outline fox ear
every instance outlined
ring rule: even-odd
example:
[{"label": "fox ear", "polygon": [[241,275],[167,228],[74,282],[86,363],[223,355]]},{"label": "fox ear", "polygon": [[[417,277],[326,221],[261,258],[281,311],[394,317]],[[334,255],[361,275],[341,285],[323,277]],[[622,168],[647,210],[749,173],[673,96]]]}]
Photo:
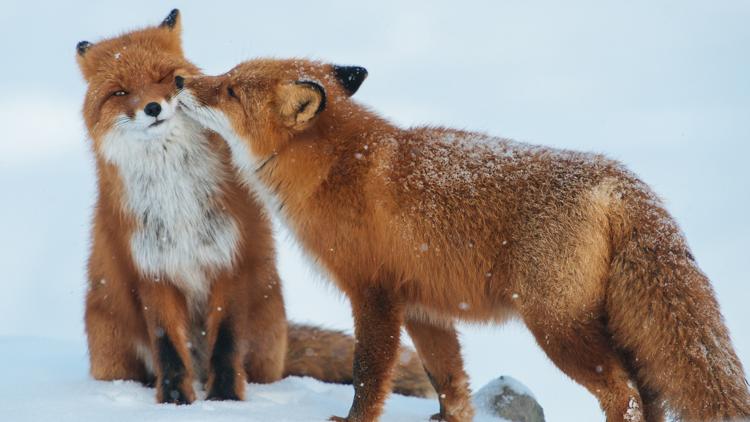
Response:
[{"label": "fox ear", "polygon": [[162,31],[166,36],[163,38],[167,41],[166,49],[172,52],[182,55],[181,26],[181,17],[178,9],[173,9],[161,23],[157,28],[158,31]]},{"label": "fox ear", "polygon": [[76,60],[78,64],[82,74],[85,80],[88,81],[90,77],[92,70],[92,64],[87,56],[88,51],[94,44],[87,41],[80,41],[76,46]]},{"label": "fox ear", "polygon": [[165,28],[171,30],[175,29],[180,30],[180,13],[178,9],[173,9],[162,22],[159,27]]},{"label": "fox ear", "polygon": [[368,74],[367,70],[363,67],[355,66],[345,66],[333,65],[334,74],[343,87],[347,94],[351,96],[355,94]]},{"label": "fox ear", "polygon": [[84,56],[85,54],[88,50],[93,44],[87,41],[81,41],[76,45],[76,49],[79,56]]},{"label": "fox ear", "polygon": [[281,86],[278,94],[280,115],[284,124],[291,129],[300,130],[304,129],[308,123],[312,121],[319,113],[325,109],[326,103],[326,92],[322,85],[316,82],[307,80],[301,80],[287,84]]}]

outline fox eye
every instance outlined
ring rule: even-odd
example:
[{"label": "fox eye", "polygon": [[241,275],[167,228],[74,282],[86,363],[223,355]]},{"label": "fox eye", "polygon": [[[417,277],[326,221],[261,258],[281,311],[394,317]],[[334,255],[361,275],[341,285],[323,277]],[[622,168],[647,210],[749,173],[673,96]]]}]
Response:
[{"label": "fox eye", "polygon": [[227,92],[229,96],[236,99],[238,98],[235,93],[235,92],[232,87],[227,87]]},{"label": "fox eye", "polygon": [[124,96],[128,94],[126,91],[122,90],[118,90],[113,93],[112,96],[121,97],[119,96]]}]

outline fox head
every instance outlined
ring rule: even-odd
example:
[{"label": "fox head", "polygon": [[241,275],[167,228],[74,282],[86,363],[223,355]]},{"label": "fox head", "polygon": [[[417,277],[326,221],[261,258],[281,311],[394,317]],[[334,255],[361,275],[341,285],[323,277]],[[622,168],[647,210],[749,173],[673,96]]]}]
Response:
[{"label": "fox head", "polygon": [[88,85],[83,110],[83,115],[91,137],[94,141],[96,150],[106,149],[106,142],[147,142],[164,138],[175,125],[176,107],[174,80],[176,75],[193,75],[198,73],[198,69],[184,58],[181,45],[181,27],[179,11],[175,9],[159,25],[131,32],[95,43],[80,41],[76,47],[76,57],[82,74]]},{"label": "fox head", "polygon": [[256,164],[281,151],[297,136],[315,131],[316,127],[325,125],[328,118],[337,113],[346,113],[349,108],[350,97],[357,91],[367,75],[365,68],[354,66],[340,66],[305,60],[283,60],[260,59],[242,63],[223,75],[215,76],[177,77],[174,84],[182,91],[178,94],[181,110],[206,127],[218,133],[228,141],[234,153],[239,148]]}]

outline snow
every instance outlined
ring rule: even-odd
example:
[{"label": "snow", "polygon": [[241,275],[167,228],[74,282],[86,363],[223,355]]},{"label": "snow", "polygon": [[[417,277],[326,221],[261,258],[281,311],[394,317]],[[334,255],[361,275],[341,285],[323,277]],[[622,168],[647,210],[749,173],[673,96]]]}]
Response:
[{"label": "snow", "polygon": [[[644,0],[626,2],[484,2],[458,8],[451,2],[386,1],[355,4],[349,1],[298,2],[292,15],[286,2],[266,2],[218,7],[213,2],[181,4],[186,54],[209,73],[224,72],[239,61],[253,56],[310,57],[365,66],[371,74],[354,97],[401,125],[441,124],[566,149],[601,152],[628,165],[659,194],[684,231],[697,261],[711,279],[740,359],[750,366],[750,317],[747,254],[750,165],[750,127],[747,116],[750,109],[750,59],[745,50],[750,41],[750,9],[746,1],[711,2],[688,0],[670,5]],[[113,401],[96,393],[114,387],[87,379],[83,327],[84,272],[95,174],[80,115],[84,87],[75,60],[75,44],[163,20],[172,5],[161,10],[146,0],[100,4],[78,0],[43,7],[22,1],[4,3],[0,19],[7,34],[23,34],[23,42],[12,36],[0,37],[0,46],[7,58],[0,69],[0,192],[3,198],[0,210],[0,337],[0,420],[74,420],[90,408],[113,410]],[[604,420],[598,405],[590,393],[570,380],[552,365],[525,328],[516,323],[500,328],[459,325],[466,369],[475,390],[504,373],[520,379],[533,390],[550,422]],[[351,330],[351,308],[323,278],[279,229],[279,261],[289,319]],[[191,414],[200,410],[155,406],[151,390],[127,387],[142,394],[138,412]],[[414,419],[423,421],[437,409],[433,402],[409,401]],[[343,415],[349,402],[339,399],[322,413]],[[285,405],[290,418],[308,410]],[[398,417],[390,410],[395,398],[390,401],[386,422]],[[40,340],[9,338],[18,335],[44,337]],[[104,412],[94,420],[118,420]],[[200,403],[224,411],[224,404]]]},{"label": "snow", "polygon": [[[206,401],[204,392],[198,390],[199,399],[191,405],[183,406],[155,403],[155,390],[131,381],[95,381],[89,377],[85,344],[36,338],[6,336],[0,338],[0,406],[3,421],[12,422],[36,421],[77,422],[128,422],[136,420],[163,421],[261,422],[294,422],[323,421],[333,415],[345,415],[353,397],[353,388],[348,385],[326,384],[310,378],[291,377],[268,385],[247,384],[247,398],[241,402],[226,402]],[[438,410],[437,400],[391,395],[386,404],[383,421],[404,422],[422,422]],[[475,420],[479,422],[503,422],[499,419],[481,413]]]},{"label": "snow", "polygon": [[643,416],[638,403],[635,399],[631,397],[628,403],[628,407],[625,413],[624,418],[626,422],[639,422],[643,420]]}]

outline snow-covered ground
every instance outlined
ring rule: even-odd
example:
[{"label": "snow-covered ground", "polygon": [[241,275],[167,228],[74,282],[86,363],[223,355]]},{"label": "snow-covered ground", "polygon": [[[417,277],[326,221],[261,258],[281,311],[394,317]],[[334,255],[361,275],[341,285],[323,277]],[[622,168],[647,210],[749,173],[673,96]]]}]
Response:
[{"label": "snow-covered ground", "polygon": [[[269,385],[248,384],[245,402],[226,402],[206,401],[204,393],[198,389],[199,399],[189,407],[155,403],[155,390],[135,382],[123,381],[108,382],[94,381],[87,376],[87,359],[84,345],[79,343],[24,337],[2,337],[0,341],[0,361],[11,363],[3,366],[0,381],[0,420],[7,422],[22,421],[91,422],[171,421],[260,422],[294,422],[323,421],[333,415],[346,415],[354,390],[349,386],[326,384],[310,378],[291,377]],[[411,422],[424,421],[438,409],[437,401],[392,395],[386,404],[383,420],[398,422]],[[479,412],[477,422],[500,422],[504,420]],[[522,392],[523,386],[516,386]]]},{"label": "snow-covered ground", "polygon": [[[743,1],[602,2],[598,1],[455,2],[349,1],[311,2],[177,2],[159,5],[143,0],[116,3],[79,0],[42,4],[21,0],[7,0],[0,11],[0,129],[0,354],[0,421],[81,420],[88,414],[91,420],[151,420],[240,418],[271,407],[272,397],[285,397],[276,416],[308,421],[346,412],[351,392],[346,387],[326,386],[307,380],[288,380],[274,386],[252,387],[248,403],[204,404],[217,410],[208,418],[203,402],[189,409],[153,405],[151,392],[138,386],[97,383],[87,378],[82,318],[88,223],[94,191],[92,163],[79,114],[84,88],[75,63],[74,44],[161,20],[171,7],[182,8],[186,54],[209,72],[222,72],[244,58],[260,55],[303,56],[368,67],[370,74],[356,98],[402,125],[430,123],[471,129],[547,145],[601,152],[624,162],[660,193],[685,232],[700,265],[711,278],[741,361],[750,366],[750,306],[750,271],[747,266],[748,212],[750,205],[750,55],[750,3]],[[461,326],[465,364],[476,390],[502,373],[513,376],[529,386],[545,410],[548,422],[603,419],[593,396],[561,374],[546,358],[523,327],[515,323],[502,328]],[[280,230],[279,259],[290,319],[344,329],[352,328],[348,304],[309,268],[299,253]],[[435,403],[395,397],[384,420],[422,420],[435,411]]]}]

